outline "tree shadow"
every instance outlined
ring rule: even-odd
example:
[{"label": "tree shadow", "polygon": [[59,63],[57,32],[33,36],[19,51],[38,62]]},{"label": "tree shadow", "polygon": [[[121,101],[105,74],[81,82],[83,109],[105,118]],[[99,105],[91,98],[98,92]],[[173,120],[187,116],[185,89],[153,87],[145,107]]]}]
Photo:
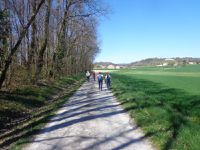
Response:
[{"label": "tree shadow", "polygon": [[[118,106],[121,105],[117,102],[113,104],[109,101],[112,99],[113,101],[113,96],[109,95],[105,96],[102,96],[98,98],[89,98],[94,96],[91,95],[95,95],[99,94],[99,91],[93,92],[86,92],[88,96],[80,98],[80,94],[82,97],[82,93],[86,91],[82,90],[75,94],[74,95],[73,100],[63,106],[64,112],[62,111],[50,120],[50,122],[58,122],[55,124],[51,124],[40,131],[38,135],[52,132],[67,127],[84,122],[88,121],[102,118],[106,118],[120,114],[126,113],[127,111],[122,109],[122,108]],[[121,144],[119,144],[119,146],[115,148],[116,150],[124,148],[132,144],[142,141],[147,138],[153,135],[155,133],[150,133],[150,132],[145,135],[138,138],[132,139],[126,139],[127,137],[125,135],[130,132],[138,128],[137,125],[136,127],[126,130],[123,131],[114,135],[111,135],[107,137],[103,137],[102,140],[98,140],[94,143],[90,145],[86,148],[84,148],[88,150],[90,149],[94,149],[99,146],[107,142],[115,140],[119,137],[124,138],[128,142]],[[34,140],[29,142],[41,142],[54,140],[66,138],[71,138],[67,136],[63,136],[61,137],[56,137],[39,140]],[[94,139],[98,137],[90,137],[86,136],[84,137],[80,136],[77,140],[78,141],[73,141],[73,143],[78,143],[83,140]],[[52,148],[57,148],[58,145],[54,145],[56,146]],[[76,96],[78,96],[77,100]]]},{"label": "tree shadow", "polygon": [[[120,105],[106,105],[108,106],[99,107],[91,109],[90,109],[83,111],[79,112],[81,111],[78,112],[70,113],[70,115],[66,115],[70,112],[65,112],[61,114],[63,115],[58,114],[61,116],[65,115],[63,116],[65,117],[61,117],[58,119],[52,119],[51,122],[54,122],[61,121],[68,118],[75,117],[80,115],[85,114],[92,112],[103,111],[105,109],[109,108],[113,108],[118,106]],[[87,117],[82,119],[86,119],[87,122],[87,119],[91,120]],[[99,118],[101,118],[101,116],[96,116]],[[82,107],[77,108],[80,110],[80,108],[84,108]],[[87,108],[88,106],[88,105],[86,106]],[[97,103],[96,105],[98,105]],[[83,106],[85,107],[85,105]],[[112,115],[111,113],[110,115]],[[106,115],[105,116],[106,118]]]},{"label": "tree shadow", "polygon": [[74,119],[66,122],[51,126],[52,127],[48,127],[44,128],[45,129],[41,131],[40,134],[43,134],[47,132],[51,132],[55,130],[61,129],[65,127],[71,126],[71,125],[79,123],[84,122],[91,120],[99,119],[100,118],[104,118],[119,114],[124,113],[126,112],[123,110],[119,110],[121,111],[117,111],[108,113],[99,114],[97,115],[93,115],[77,118],[79,119]]},{"label": "tree shadow", "polygon": [[[52,122],[64,121],[64,123],[57,124],[50,127],[47,127],[43,129],[40,133],[40,134],[44,134],[45,132],[49,132],[62,128],[70,126],[74,124],[96,119],[100,118],[104,118],[115,115],[123,113],[127,112],[126,111],[122,109],[117,109],[119,106],[119,104],[110,104],[110,102],[109,101],[114,97],[109,95],[107,96],[102,96],[98,98],[89,98],[92,97],[95,95],[99,94],[99,92],[98,91],[94,92],[88,92],[86,97],[87,98],[83,97],[76,99],[76,95],[78,95],[82,93],[84,91],[80,91],[74,96],[72,101],[64,105],[61,109],[67,109],[63,112],[59,113],[57,113],[56,117],[51,119],[51,123]],[[105,111],[106,109],[106,113]]]},{"label": "tree shadow", "polygon": [[[47,116],[43,117],[34,122],[24,126],[21,128],[17,129],[14,131],[9,133],[2,136],[1,137],[0,139],[3,139],[3,142],[0,143],[0,147],[3,148],[7,149],[11,144],[15,142],[21,138],[27,138],[33,135],[34,135],[40,131],[40,129],[34,128],[36,126],[42,124],[47,123],[50,117],[53,117],[51,116]],[[44,114],[47,113],[51,112],[51,110],[50,110],[43,112]]]},{"label": "tree shadow", "polygon": [[[117,78],[115,83],[123,86],[118,88],[114,86],[113,91],[120,101],[125,107],[127,111],[132,112],[138,112],[142,114],[143,110],[145,111],[149,110],[149,112],[157,110],[163,110],[167,112],[163,117],[156,118],[152,115],[144,121],[139,120],[138,125],[144,127],[151,126],[151,122],[160,122],[160,120],[167,121],[169,124],[169,131],[171,134],[166,141],[162,146],[162,150],[167,150],[171,149],[178,139],[179,134],[181,134],[183,128],[184,128],[190,124],[199,125],[200,122],[192,122],[189,118],[198,118],[200,121],[200,95],[191,95],[182,90],[171,88],[165,87],[161,84],[141,79],[136,79],[132,77],[125,75],[121,75],[113,74],[113,79]],[[130,98],[126,98],[128,94]],[[154,130],[158,130],[155,127]],[[120,95],[117,93],[121,93]],[[162,119],[165,118],[166,120]],[[167,115],[167,120],[166,118]]]},{"label": "tree shadow", "polygon": [[[69,83],[66,81],[62,81],[65,83],[59,84],[45,85],[29,87],[25,88],[20,88],[13,91],[0,91],[0,105],[3,104],[0,108],[0,147],[7,147],[12,143],[18,140],[19,138],[28,136],[33,134],[39,130],[33,128],[46,122],[49,118],[49,114],[57,108],[62,106],[65,99],[73,94],[75,89],[73,86],[81,85],[78,81],[74,80],[75,81]],[[52,103],[55,104],[53,110],[52,107],[48,108],[45,106],[50,106]],[[74,90],[70,90],[64,93],[64,91],[70,87]],[[57,101],[58,99],[53,96],[57,95],[59,99],[64,99]],[[33,123],[29,120],[36,120]],[[17,126],[20,125],[20,128]]]},{"label": "tree shadow", "polygon": [[[58,112],[56,116],[52,117],[50,121],[50,125],[45,127],[41,130],[35,129],[34,128],[30,131],[19,136],[0,145],[0,146],[4,146],[7,145],[20,138],[25,138],[30,135],[34,135],[36,132],[38,135],[48,133],[67,127],[84,122],[97,119],[103,118],[107,118],[111,116],[115,116],[119,114],[122,114],[128,112],[120,107],[118,102],[113,102],[113,97],[112,95],[108,95],[102,96],[96,98],[92,98],[94,94],[95,95],[99,95],[99,91],[88,92],[83,89],[78,92],[79,93],[74,94],[74,99],[68,103],[64,105],[61,109],[65,110],[64,111]],[[125,134],[134,130],[138,128],[136,127],[131,129],[123,131],[114,135],[111,135],[107,137],[105,137],[101,140],[99,140],[91,145],[90,145],[85,149],[92,149],[106,142],[116,140],[117,136],[118,137],[126,138]],[[130,145],[141,141],[155,134],[156,133],[150,133],[150,132],[145,135],[134,139],[126,139],[127,142],[121,144],[117,147],[114,149],[121,149],[126,147]],[[66,138],[70,138],[71,137],[67,137],[63,136],[64,137],[57,137],[38,140],[37,139],[29,142],[38,142],[49,141]],[[30,128],[36,124],[42,124],[46,122],[50,118],[44,118],[35,122],[32,125],[25,127],[26,129]],[[77,140],[83,139],[85,140],[97,138],[95,137],[79,136],[81,137]],[[24,144],[24,142],[22,142],[18,144]],[[13,134],[17,134],[17,131],[16,133]],[[82,96],[82,98],[79,97]]]}]

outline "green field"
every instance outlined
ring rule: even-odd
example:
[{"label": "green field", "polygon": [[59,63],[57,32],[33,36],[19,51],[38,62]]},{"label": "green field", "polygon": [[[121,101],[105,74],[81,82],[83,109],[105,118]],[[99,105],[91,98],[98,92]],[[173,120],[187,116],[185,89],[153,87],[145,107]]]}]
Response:
[{"label": "green field", "polygon": [[152,141],[157,148],[165,150],[171,149],[186,150],[199,150],[200,146],[200,65],[191,65],[191,66],[167,68],[151,67],[141,67],[130,70],[125,70],[112,73],[112,90],[116,96],[123,105],[129,112],[139,126],[143,128],[146,134]]}]

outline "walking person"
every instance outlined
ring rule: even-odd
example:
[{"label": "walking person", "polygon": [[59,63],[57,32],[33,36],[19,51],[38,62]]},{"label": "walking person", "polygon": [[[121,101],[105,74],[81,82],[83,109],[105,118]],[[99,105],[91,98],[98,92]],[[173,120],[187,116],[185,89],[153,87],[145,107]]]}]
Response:
[{"label": "walking person", "polygon": [[100,90],[102,91],[103,79],[103,73],[102,75],[100,71],[99,74],[97,76],[98,81],[99,89]]},{"label": "walking person", "polygon": [[108,89],[110,89],[111,79],[111,77],[109,73],[106,73],[105,80],[107,88]]},{"label": "walking person", "polygon": [[88,82],[89,82],[90,76],[90,72],[88,71],[86,71],[86,77]]},{"label": "walking person", "polygon": [[94,70],[92,76],[93,74],[93,78],[95,82],[96,80],[96,74]]}]

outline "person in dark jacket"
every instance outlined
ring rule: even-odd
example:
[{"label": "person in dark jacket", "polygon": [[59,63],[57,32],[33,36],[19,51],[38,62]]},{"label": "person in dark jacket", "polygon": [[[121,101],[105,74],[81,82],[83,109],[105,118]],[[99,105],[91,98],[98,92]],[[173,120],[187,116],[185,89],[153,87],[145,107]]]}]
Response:
[{"label": "person in dark jacket", "polygon": [[103,73],[102,75],[100,71],[99,74],[97,76],[99,88],[99,90],[102,90],[103,80]]},{"label": "person in dark jacket", "polygon": [[105,78],[107,89],[110,89],[111,81],[111,77],[109,73],[106,73]]}]

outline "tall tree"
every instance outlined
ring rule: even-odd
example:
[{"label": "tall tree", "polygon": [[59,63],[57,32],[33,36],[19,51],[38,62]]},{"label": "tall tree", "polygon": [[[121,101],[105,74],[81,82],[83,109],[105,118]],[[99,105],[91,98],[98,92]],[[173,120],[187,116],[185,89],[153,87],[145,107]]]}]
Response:
[{"label": "tall tree", "polygon": [[[9,83],[13,85],[27,85],[35,83],[41,79],[45,80],[50,77],[59,77],[65,75],[76,74],[90,69],[94,59],[99,50],[98,38],[97,33],[98,17],[105,14],[106,7],[103,6],[102,0],[0,0],[0,10],[4,10],[5,8],[9,15],[5,18],[1,17],[0,21],[7,20],[9,21],[9,31],[8,38],[6,38],[7,48],[3,48],[3,51],[7,54],[0,58],[0,89],[4,83]],[[0,39],[0,46],[2,50],[2,43]],[[48,72],[50,76],[46,76]],[[11,78],[12,75],[16,78]],[[0,25],[0,31],[2,26]],[[7,34],[1,34],[5,36]]]},{"label": "tall tree", "polygon": [[41,7],[45,1],[46,0],[41,0],[36,10],[36,11],[31,17],[29,21],[22,31],[19,37],[19,38],[14,46],[11,50],[10,54],[9,54],[7,59],[5,60],[5,64],[0,77],[0,89],[1,89],[6,76],[6,74],[10,65],[11,64],[13,55],[14,55],[21,43],[23,38],[25,37],[26,33],[33,21],[34,21],[37,14]]},{"label": "tall tree", "polygon": [[44,40],[41,46],[41,49],[39,51],[39,55],[37,61],[37,66],[35,76],[35,78],[36,82],[39,78],[44,62],[44,53],[46,49],[49,36],[49,22],[50,18],[51,4],[51,0],[47,0],[46,9],[46,13],[44,26],[45,30],[44,33],[45,31],[44,36]]},{"label": "tall tree", "polygon": [[[34,60],[34,55],[36,52],[36,32],[37,28],[36,21],[34,20],[31,26],[32,30],[31,35],[31,41],[30,48],[28,54],[28,59],[27,63],[28,75],[29,78],[32,82],[32,77],[31,73],[32,75],[32,71]],[[32,13],[35,13],[36,11],[37,1],[33,0],[32,2],[31,0]]]}]

